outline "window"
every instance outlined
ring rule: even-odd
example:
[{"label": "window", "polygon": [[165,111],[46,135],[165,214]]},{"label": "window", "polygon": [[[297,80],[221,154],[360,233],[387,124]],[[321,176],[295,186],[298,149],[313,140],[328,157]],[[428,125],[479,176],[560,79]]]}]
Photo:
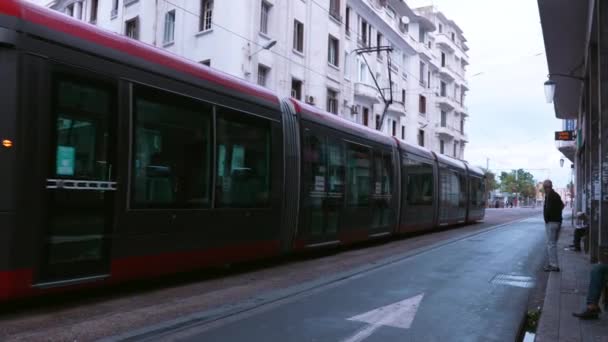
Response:
[{"label": "window", "polygon": [[371,151],[366,147],[361,145],[351,144],[347,144],[347,204],[351,207],[368,207],[369,205],[371,173]]},{"label": "window", "polygon": [[447,96],[447,84],[443,81],[441,81],[440,84],[440,95],[443,97]]},{"label": "window", "polygon": [[265,86],[267,86],[267,82],[269,71],[270,73],[270,68],[267,67],[263,65],[259,64],[258,67],[258,85]]},{"label": "window", "polygon": [[98,11],[98,0],[92,0],[91,3],[90,22],[92,23],[96,23]]},{"label": "window", "polygon": [[420,29],[419,32],[419,42],[424,43],[425,41],[426,32],[422,29]]},{"label": "window", "polygon": [[216,201],[216,207],[247,208],[269,207],[270,201],[270,186],[271,174],[270,170],[271,142],[269,122],[263,119],[244,117],[244,115],[234,110],[218,106],[217,139]]},{"label": "window", "polygon": [[442,109],[441,114],[441,127],[446,127],[447,123],[447,115],[446,111],[443,111]]},{"label": "window", "polygon": [[408,159],[405,159],[407,178],[407,190],[406,194],[407,200],[407,204],[413,206],[429,206],[433,205],[433,196],[434,184],[433,165]]},{"label": "window", "polygon": [[396,136],[397,128],[397,123],[396,121],[392,121],[392,136]]},{"label": "window", "polygon": [[440,153],[443,154],[445,153],[445,149],[444,151],[445,145],[444,140],[440,140]]},{"label": "window", "polygon": [[401,139],[404,140],[405,140],[405,126],[401,126]]},{"label": "window", "polygon": [[334,90],[328,88],[327,93],[327,111],[331,113],[336,114],[338,113],[338,92]]},{"label": "window", "polygon": [[360,63],[359,68],[359,81],[363,83],[365,83],[367,80],[367,69],[366,64],[362,63]]},{"label": "window", "polygon": [[463,134],[464,134],[464,119],[461,119],[460,122],[460,133]]},{"label": "window", "polygon": [[172,11],[167,12],[165,16],[164,38],[164,40],[163,40],[165,44],[174,42],[175,19],[175,10],[170,10]]},{"label": "window", "polygon": [[401,101],[404,105],[406,101],[406,90],[404,89],[402,89],[401,94]]},{"label": "window", "polygon": [[442,33],[443,28],[442,24],[439,24],[438,29],[439,29],[439,33]]},{"label": "window", "polygon": [[340,10],[340,0],[330,0],[330,3],[329,12],[331,16],[339,21],[341,21]]},{"label": "window", "polygon": [[291,97],[300,100],[302,99],[302,81],[296,79],[292,79],[291,88]]},{"label": "window", "polygon": [[363,122],[362,122],[364,126],[368,126],[369,124],[369,109],[367,107],[363,107]]},{"label": "window", "polygon": [[421,95],[419,97],[419,113],[421,114],[425,114],[426,112],[426,100],[425,96]]},{"label": "window", "polygon": [[147,87],[134,86],[134,152],[132,180],[132,208],[157,208],[161,207],[182,208],[210,207],[210,169],[212,152],[211,131],[212,105]]},{"label": "window", "polygon": [[[383,36],[380,32],[377,32],[376,46],[377,48],[381,46],[382,46]],[[377,50],[377,58],[382,59],[381,51],[379,50]]]},{"label": "window", "polygon": [[419,130],[418,135],[418,142],[419,146],[425,147],[424,146],[424,130]]},{"label": "window", "polygon": [[455,35],[452,31],[451,35],[451,39],[454,43],[455,39]]},{"label": "window", "polygon": [[293,45],[293,49],[299,52],[303,52],[304,38],[304,24],[296,20],[294,20],[294,28]]},{"label": "window", "polygon": [[351,11],[350,7],[347,6],[346,8],[345,21],[345,27],[346,35],[349,36],[350,36],[350,15]]},{"label": "window", "polygon": [[360,38],[361,42],[364,46],[368,46],[369,42],[368,39],[368,32],[370,32],[367,22],[362,18],[360,18],[360,24],[361,22],[360,31]]},{"label": "window", "polygon": [[213,1],[214,0],[201,0],[201,6],[199,27],[199,31],[203,31],[210,30],[212,27]]},{"label": "window", "polygon": [[376,115],[375,118],[375,127],[373,128],[378,129],[380,127],[381,121],[381,117],[380,115]]},{"label": "window", "polygon": [[339,43],[338,39],[334,38],[333,36],[329,35],[328,42],[328,62],[332,65],[338,67],[339,65]]},{"label": "window", "polygon": [[119,0],[113,0],[112,4],[111,17],[114,18],[117,16],[118,12],[118,4]]},{"label": "window", "polygon": [[65,10],[65,14],[71,17],[74,17],[74,4],[70,4],[72,5],[67,6]]},{"label": "window", "polygon": [[125,35],[133,39],[139,39],[139,18],[137,17],[127,21],[125,24]]},{"label": "window", "polygon": [[446,66],[446,56],[444,52],[441,52],[441,66],[444,67]]},{"label": "window", "polygon": [[453,155],[456,159],[457,157],[457,153],[458,143],[456,140],[453,145]]},{"label": "window", "polygon": [[420,61],[419,68],[419,80],[421,85],[424,86],[425,84],[424,80],[425,76],[425,63],[421,62]]},{"label": "window", "polygon": [[211,65],[211,59],[207,59],[200,62],[202,64],[210,67]]},{"label": "window", "polygon": [[429,88],[430,90],[431,84],[431,74],[430,69],[427,73],[427,88]]},{"label": "window", "polygon": [[260,28],[260,32],[261,32],[265,34],[268,34],[268,30],[269,18],[271,7],[272,5],[266,2],[267,1],[262,1],[261,4]]}]

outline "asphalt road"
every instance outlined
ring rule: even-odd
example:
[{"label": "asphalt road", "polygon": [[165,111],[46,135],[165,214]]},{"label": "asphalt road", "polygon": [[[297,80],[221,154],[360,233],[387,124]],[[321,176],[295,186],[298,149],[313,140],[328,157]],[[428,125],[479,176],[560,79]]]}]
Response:
[{"label": "asphalt road", "polygon": [[[270,311],[293,305],[314,295],[324,293],[347,283],[351,284],[376,272],[384,272],[382,267],[394,269],[399,265],[411,263],[410,268],[398,268],[404,278],[386,279],[386,285],[403,282],[407,284],[384,289],[384,280],[373,280],[351,293],[351,297],[324,298],[326,306],[317,308],[314,301],[305,304],[310,310],[306,319],[307,325],[322,322],[336,322],[335,329],[344,329],[344,336],[350,328],[367,327],[364,323],[346,320],[343,316],[401,298],[419,290],[425,295],[407,333],[416,332],[431,300],[443,295],[449,298],[461,296],[460,292],[451,285],[463,281],[463,274],[480,277],[482,273],[460,273],[448,261],[457,257],[467,261],[460,267],[469,270],[481,267],[471,262],[480,255],[463,253],[490,253],[493,249],[494,240],[476,241],[482,237],[476,235],[494,226],[539,215],[539,209],[488,209],[484,222],[465,226],[345,249],[338,249],[306,256],[233,267],[225,270],[213,270],[120,286],[92,293],[87,292],[40,299],[20,305],[0,305],[0,341],[95,341],[101,338],[111,340],[172,339],[191,336],[207,332],[220,335],[223,328],[238,322],[245,324],[262,310]],[[290,314],[277,321],[288,330],[298,331],[311,327],[298,325],[288,317],[304,318],[299,314],[294,317]],[[438,306],[433,315],[449,321],[454,312],[448,313],[443,310],[452,306],[451,301],[433,303]],[[280,336],[279,341],[295,340],[306,335]],[[248,341],[266,341],[264,337],[251,335],[242,339]],[[448,256],[437,254],[446,248],[452,248],[457,251]],[[384,327],[370,333],[370,339],[385,333]],[[537,238],[535,233],[524,238],[527,245]],[[320,330],[310,330],[312,336],[324,337]],[[516,251],[526,246],[519,246],[506,254],[522,254]],[[433,279],[439,279],[434,288],[427,288]],[[421,263],[425,258],[438,264],[432,265]],[[427,323],[433,325],[442,323],[429,319]],[[500,271],[507,273],[516,263]],[[501,259],[491,259],[488,267]],[[454,241],[471,239],[467,243]],[[315,310],[327,313],[320,316]],[[438,286],[446,286],[443,293]],[[441,277],[454,277],[446,281]],[[272,327],[274,318],[268,319]],[[369,291],[361,291],[369,285]],[[424,271],[431,266],[432,272]],[[376,296],[377,302],[369,301]],[[377,294],[390,293],[384,297]],[[498,241],[498,247],[505,242]]]},{"label": "asphalt road", "polygon": [[183,329],[172,330],[153,336],[148,336],[148,340],[207,341],[341,341],[346,342],[371,341],[514,341],[524,314],[534,275],[543,262],[545,234],[542,218],[537,216],[532,218],[451,242],[353,276],[224,319]]}]

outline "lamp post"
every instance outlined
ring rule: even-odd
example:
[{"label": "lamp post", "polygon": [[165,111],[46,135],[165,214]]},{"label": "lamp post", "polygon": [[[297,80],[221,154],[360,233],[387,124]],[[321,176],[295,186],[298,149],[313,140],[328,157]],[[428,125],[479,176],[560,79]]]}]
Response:
[{"label": "lamp post", "polygon": [[271,41],[267,43],[267,44],[263,46],[258,50],[253,53],[251,53],[248,57],[250,60],[252,57],[252,56],[258,53],[263,50],[268,50],[273,47],[273,46],[277,44],[277,41],[275,40],[271,40]]},{"label": "lamp post", "polygon": [[556,86],[556,82],[550,78],[554,76],[567,78],[574,79],[581,81],[585,81],[585,78],[577,76],[567,74],[553,73],[552,73],[547,75],[548,79],[544,84],[544,90],[547,103],[552,103],[554,98]]}]

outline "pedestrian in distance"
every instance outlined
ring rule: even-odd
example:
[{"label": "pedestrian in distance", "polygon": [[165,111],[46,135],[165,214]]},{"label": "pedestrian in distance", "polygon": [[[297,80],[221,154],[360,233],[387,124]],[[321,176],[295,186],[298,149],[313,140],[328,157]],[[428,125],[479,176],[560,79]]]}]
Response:
[{"label": "pedestrian in distance", "polygon": [[544,211],[543,209],[547,242],[547,252],[549,261],[547,266],[544,267],[544,271],[549,272],[560,272],[557,255],[557,248],[558,232],[562,222],[562,212],[564,205],[558,193],[553,190],[551,181],[546,179],[543,183],[543,187],[545,194]]},{"label": "pedestrian in distance", "polygon": [[584,311],[577,313],[573,313],[573,316],[586,320],[597,319],[601,310],[599,306],[599,301],[603,290],[606,284],[608,273],[608,264],[597,264],[592,267],[590,274],[590,280],[586,299],[587,305],[586,309]]}]

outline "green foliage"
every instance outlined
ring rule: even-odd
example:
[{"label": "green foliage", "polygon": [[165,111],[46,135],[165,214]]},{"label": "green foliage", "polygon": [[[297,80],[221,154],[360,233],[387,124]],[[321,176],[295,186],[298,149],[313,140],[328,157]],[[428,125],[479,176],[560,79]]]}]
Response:
[{"label": "green foliage", "polygon": [[491,192],[499,188],[499,185],[497,179],[496,181],[496,176],[493,172],[489,170],[483,169],[484,173],[486,189],[487,192]]},{"label": "green foliage", "polygon": [[511,193],[518,193],[524,197],[534,197],[536,192],[534,176],[532,174],[522,169],[514,170],[509,173],[503,171],[500,176],[501,187],[501,191]]}]

